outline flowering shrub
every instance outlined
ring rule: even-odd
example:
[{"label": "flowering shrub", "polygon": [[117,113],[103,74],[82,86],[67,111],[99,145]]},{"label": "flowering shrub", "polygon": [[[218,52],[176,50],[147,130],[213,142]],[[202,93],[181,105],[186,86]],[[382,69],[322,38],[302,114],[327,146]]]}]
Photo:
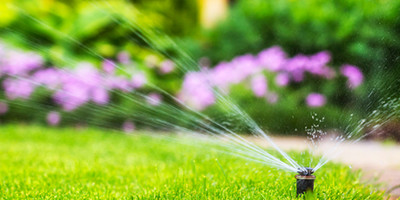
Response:
[{"label": "flowering shrub", "polygon": [[324,95],[316,93],[312,93],[307,96],[306,101],[307,105],[311,107],[320,107],[324,105],[325,105],[326,101],[326,99]]},{"label": "flowering shrub", "polygon": [[[158,61],[155,57],[150,56],[145,61],[147,68],[143,69],[135,65],[128,52],[121,52],[116,56],[116,60],[106,59],[97,68],[94,64],[87,62],[80,62],[72,69],[45,66],[44,58],[37,54],[8,48],[3,45],[0,52],[0,74],[1,86],[4,90],[4,96],[8,101],[0,101],[0,116],[12,111],[6,102],[17,100],[32,100],[35,92],[43,88],[51,101],[46,103],[61,107],[49,110],[42,117],[49,125],[56,126],[63,122],[62,113],[78,112],[78,110],[88,104],[104,107],[116,103],[112,96],[114,92],[121,94],[128,94],[138,90],[147,94],[140,100],[150,106],[158,106],[164,101],[162,95],[145,87],[148,82],[152,80],[158,81],[159,85],[163,83],[163,77],[168,76],[174,71],[175,65],[171,60]],[[239,56],[228,62],[222,62],[211,68],[205,67],[200,71],[193,71],[185,74],[180,90],[169,91],[176,94],[177,98],[197,110],[203,110],[213,105],[217,105],[218,99],[213,89],[217,89],[226,94],[234,93],[234,86],[243,86],[246,91],[251,91],[255,99],[260,99],[269,104],[279,104],[285,97],[310,108],[323,107],[332,100],[321,89],[311,90],[296,96],[287,95],[311,86],[322,85],[309,80],[321,80],[327,82],[338,82],[340,77],[347,78],[348,91],[352,91],[361,85],[363,81],[363,73],[355,66],[343,65],[338,72],[333,68],[329,66],[330,56],[329,52],[320,52],[311,56],[299,55],[290,58],[280,47],[275,46],[265,50],[254,56],[249,54]],[[122,120],[119,124],[125,132],[131,132],[135,129],[136,125],[127,112],[127,117],[112,115]],[[136,102],[129,100],[125,106],[129,107]],[[117,66],[123,66],[125,74],[121,73]],[[140,107],[132,107],[132,112],[139,111]],[[154,79],[153,71],[157,71],[158,79]],[[246,92],[243,98],[252,99]],[[255,114],[250,111],[250,115]]]},{"label": "flowering shrub", "polygon": [[[93,103],[101,106],[105,106],[110,103],[110,96],[113,91],[119,91],[125,93],[129,93],[141,88],[146,84],[147,79],[144,71],[137,68],[133,72],[131,76],[127,76],[118,74],[116,68],[119,65],[127,65],[132,64],[128,52],[122,52],[117,55],[118,64],[111,60],[104,60],[100,70],[90,63],[86,62],[78,63],[74,70],[69,69],[45,66],[41,56],[32,52],[26,52],[17,50],[0,45],[0,74],[1,86],[4,90],[5,98],[10,101],[20,99],[25,100],[29,100],[37,89],[43,88],[50,92],[53,103],[60,106],[64,112],[72,112],[88,103]],[[49,125],[59,125],[61,118],[59,111],[51,111],[46,115],[46,120]],[[159,105],[162,100],[162,96],[155,92],[148,94],[147,100],[148,104],[155,106]],[[173,71],[174,65],[171,61],[167,60],[160,65],[159,73],[167,74]],[[7,102],[0,102],[0,115],[3,115],[9,111]]]},{"label": "flowering shrub", "polygon": [[[212,105],[216,102],[212,87],[216,87],[228,93],[232,85],[245,84],[249,85],[255,97],[264,98],[270,103],[276,103],[279,98],[278,94],[283,88],[294,84],[302,86],[307,86],[305,78],[308,73],[313,78],[319,78],[328,81],[333,81],[340,76],[334,69],[328,65],[331,59],[330,53],[324,51],[310,56],[303,55],[299,55],[289,58],[283,50],[279,46],[275,46],[262,51],[256,56],[248,54],[236,57],[231,62],[223,62],[210,69],[205,69],[199,72],[191,72],[186,75],[180,95],[182,100],[200,110]],[[348,86],[351,90],[357,88],[363,82],[363,75],[358,67],[345,64],[340,69],[340,74],[348,79]],[[304,100],[309,107],[320,107],[326,104],[327,100],[324,94],[312,92],[298,100]],[[269,88],[268,83],[274,85]],[[269,78],[273,79],[270,81],[266,80]]]}]

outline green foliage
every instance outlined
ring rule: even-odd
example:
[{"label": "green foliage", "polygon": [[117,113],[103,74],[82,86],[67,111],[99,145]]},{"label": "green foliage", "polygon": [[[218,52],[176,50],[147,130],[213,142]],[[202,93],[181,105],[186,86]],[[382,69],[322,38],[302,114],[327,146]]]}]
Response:
[{"label": "green foliage", "polygon": [[398,11],[400,7],[400,1],[385,1],[343,0],[337,1],[303,0],[266,1],[262,0],[242,0],[234,4],[226,21],[207,33],[207,37],[199,45],[202,51],[196,50],[198,57],[205,56],[210,58],[214,64],[223,60],[230,60],[236,56],[248,53],[256,53],[265,48],[275,45],[281,46],[291,55],[300,54],[312,54],[320,51],[327,50],[331,52],[333,57],[333,64],[338,66],[345,63],[349,63],[361,67],[366,76],[366,88],[375,88],[374,93],[371,98],[365,98],[371,91],[362,90],[360,100],[363,105],[374,102],[379,98],[393,91],[398,91],[397,87],[392,86],[399,73],[398,60],[400,53],[400,37]]},{"label": "green foliage", "polygon": [[6,17],[0,18],[0,34],[2,39],[28,49],[33,49],[45,56],[48,61],[55,65],[71,67],[76,61],[88,60],[97,63],[101,62],[101,57],[114,58],[119,51],[128,50],[137,61],[143,61],[147,55],[158,54],[157,50],[149,46],[153,41],[147,42],[146,34],[142,30],[155,29],[173,36],[187,34],[195,30],[192,25],[197,25],[196,2],[189,2],[163,1],[158,0],[148,1],[126,1],[122,0],[110,1],[64,1],[18,0],[7,0],[6,4],[0,5],[0,11],[4,11]]},{"label": "green foliage", "polygon": [[[194,142],[192,138],[174,137],[152,136],[147,134],[127,135],[114,132],[91,129],[54,129],[35,126],[9,125],[0,127],[0,198],[7,199],[23,199],[30,198],[51,199],[55,198],[68,199],[108,199],[112,198],[121,199],[255,199],[295,199],[295,183],[294,174],[278,171],[262,165],[253,163],[211,150],[208,144],[194,146],[199,141]],[[360,172],[338,164],[328,164],[316,173],[315,191],[314,195],[318,199],[383,199],[382,192],[376,191],[371,186],[360,183]],[[292,156],[298,160],[301,155],[293,151]]]},{"label": "green foliage", "polygon": [[[333,53],[334,61],[340,64],[347,62],[362,66],[371,62],[376,66],[387,60],[393,62],[392,58],[398,52],[399,40],[399,35],[396,28],[399,22],[395,14],[400,5],[397,1],[379,1],[375,2],[358,0],[342,1],[300,0],[294,1],[286,0],[277,2],[257,0],[239,1],[232,9],[229,18],[211,33],[208,49],[220,54],[208,54],[214,61],[218,61],[232,58],[237,55],[252,52],[258,52],[263,48],[279,44],[293,55],[300,53],[310,54],[323,50],[328,50]],[[247,45],[253,48],[233,48],[225,49],[230,51],[218,52],[238,39],[237,45]]]},{"label": "green foliage", "polygon": [[189,35],[196,31],[198,22],[198,12],[197,1],[175,0],[130,0],[133,4],[139,6],[142,14],[154,13],[159,15],[156,24],[160,26],[167,35],[174,36],[178,35],[179,36]]},{"label": "green foliage", "polygon": [[[52,1],[32,0],[6,0],[0,7],[0,35],[3,40],[38,52],[46,58],[46,66],[74,67],[76,62],[90,61],[99,66],[104,57],[114,59],[122,49],[131,53],[136,66],[145,72],[150,82],[173,94],[177,94],[182,78],[182,74],[175,73],[164,76],[145,66],[149,55],[155,56],[159,61],[167,54],[176,59],[177,64],[188,69],[193,69],[196,62],[178,53],[180,49],[171,43],[164,33],[174,36],[193,35],[201,39],[199,43],[191,39],[184,40],[184,49],[192,47],[195,57],[208,56],[213,64],[247,53],[257,53],[264,48],[280,44],[291,56],[299,53],[310,54],[326,49],[332,53],[334,67],[346,63],[357,65],[366,73],[366,82],[352,94],[342,90],[345,81],[321,83],[317,80],[309,81],[304,89],[299,89],[296,85],[286,88],[270,88],[279,93],[280,99],[277,104],[269,106],[263,100],[250,97],[248,88],[240,88],[232,94],[234,100],[260,124],[273,132],[284,132],[303,131],[303,127],[312,124],[310,111],[326,117],[327,122],[321,126],[328,128],[345,126],[346,117],[351,113],[363,115],[375,108],[379,98],[398,90],[396,84],[399,67],[398,60],[400,49],[400,24],[398,14],[400,7],[399,1],[381,0],[377,1],[351,0],[326,1],[320,0],[284,0],[280,1],[264,0],[241,0],[233,4],[227,20],[205,35],[198,34],[196,1],[152,0],[78,1],[56,0]],[[111,98],[124,109],[119,110],[88,105],[74,113],[64,113],[62,122],[67,124],[86,119],[84,123],[109,127],[117,127],[126,117],[120,113],[139,112],[141,108],[128,99],[115,95]],[[8,120],[44,121],[49,99],[38,97],[32,102],[17,101],[11,105],[12,114],[6,116]],[[328,105],[322,108],[310,109],[298,100],[311,92],[321,92],[328,97]],[[207,110],[209,114],[218,116],[223,108],[212,107]],[[40,112],[24,117],[27,108]],[[152,92],[144,88],[143,93]],[[106,116],[100,113],[113,113]],[[229,119],[223,118],[221,122]],[[269,77],[268,81],[274,80]]]},{"label": "green foliage", "polygon": [[[253,95],[248,89],[238,86],[233,89],[232,98],[236,104],[241,105],[241,109],[250,114],[254,121],[265,130],[275,134],[303,135],[306,131],[305,129],[309,128],[314,124],[318,125],[320,130],[330,130],[334,129],[341,130],[348,128],[349,118],[352,110],[342,110],[337,106],[330,103],[322,107],[314,108],[309,108],[304,101],[297,101],[305,97],[311,89],[305,88],[299,90],[288,88],[281,88],[277,90],[280,94],[279,100],[275,103],[267,103],[264,98],[247,98]],[[317,119],[313,118],[312,115],[317,115]],[[233,125],[238,126],[239,122]],[[249,131],[247,130],[242,133],[246,133]],[[321,122],[317,120],[323,120]]]},{"label": "green foliage", "polygon": [[[229,17],[215,28],[211,30],[205,31],[205,36],[199,38],[197,44],[186,42],[198,58],[205,56],[210,58],[212,64],[216,64],[222,61],[228,61],[237,56],[249,53],[256,54],[264,49],[278,44],[291,56],[298,54],[312,54],[326,50],[332,53],[332,66],[336,68],[343,64],[347,63],[361,67],[365,77],[365,83],[353,93],[343,90],[346,80],[321,82],[315,79],[305,83],[308,87],[301,88],[294,86],[287,88],[270,88],[274,91],[278,91],[281,98],[277,105],[266,106],[263,100],[250,99],[244,89],[240,89],[234,96],[241,106],[262,125],[278,132],[290,132],[313,122],[309,120],[310,112],[316,112],[326,117],[326,127],[343,127],[347,117],[353,112],[356,116],[365,116],[377,108],[381,100],[399,92],[397,79],[400,72],[398,59],[400,55],[400,20],[398,13],[400,6],[400,1],[384,1],[344,0],[334,1],[312,0],[285,0],[281,1],[261,0],[241,0],[234,3],[230,9]],[[328,104],[325,108],[309,109],[300,104],[294,102],[310,92],[320,92],[328,96]]]}]

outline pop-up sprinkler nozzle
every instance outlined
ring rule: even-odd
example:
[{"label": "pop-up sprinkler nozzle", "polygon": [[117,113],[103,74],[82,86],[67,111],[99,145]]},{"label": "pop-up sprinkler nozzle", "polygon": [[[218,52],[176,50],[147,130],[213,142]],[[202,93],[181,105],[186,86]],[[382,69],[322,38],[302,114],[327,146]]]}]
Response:
[{"label": "pop-up sprinkler nozzle", "polygon": [[313,175],[312,174],[314,173],[314,169],[312,168],[306,167],[304,168],[299,168],[297,172],[299,173],[299,174],[295,176],[296,180],[297,188],[297,196],[301,195],[299,194],[304,194],[305,192],[310,191],[312,192],[314,188],[314,181],[316,177]]}]

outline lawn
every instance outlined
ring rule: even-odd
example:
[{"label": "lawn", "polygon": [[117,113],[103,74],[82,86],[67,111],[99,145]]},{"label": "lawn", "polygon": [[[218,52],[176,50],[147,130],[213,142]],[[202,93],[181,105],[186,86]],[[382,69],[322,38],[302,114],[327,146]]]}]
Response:
[{"label": "lawn", "polygon": [[[207,145],[195,147],[181,143],[197,143],[188,139],[175,136],[173,141],[168,137],[139,133],[128,135],[117,132],[95,129],[52,128],[30,125],[0,125],[0,199],[24,199],[28,198],[47,199],[108,199],[112,198],[121,199],[290,199],[295,198],[295,174],[272,169],[267,166],[245,160],[213,150]],[[315,196],[320,199],[383,199],[382,192],[375,191],[374,187],[360,183],[360,172],[355,172],[347,166],[336,164],[329,164],[316,173]],[[301,154],[293,153],[295,157]]]}]

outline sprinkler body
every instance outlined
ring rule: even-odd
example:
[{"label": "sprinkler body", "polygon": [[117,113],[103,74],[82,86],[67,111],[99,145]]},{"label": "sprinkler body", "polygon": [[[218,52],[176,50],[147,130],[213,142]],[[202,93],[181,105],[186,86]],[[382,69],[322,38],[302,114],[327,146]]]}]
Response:
[{"label": "sprinkler body", "polygon": [[314,186],[314,181],[316,177],[311,173],[315,173],[314,172],[312,168],[301,168],[303,169],[299,169],[298,172],[299,174],[295,176],[296,180],[297,190],[297,196],[298,196],[305,193],[305,192],[309,191],[313,192]]}]

